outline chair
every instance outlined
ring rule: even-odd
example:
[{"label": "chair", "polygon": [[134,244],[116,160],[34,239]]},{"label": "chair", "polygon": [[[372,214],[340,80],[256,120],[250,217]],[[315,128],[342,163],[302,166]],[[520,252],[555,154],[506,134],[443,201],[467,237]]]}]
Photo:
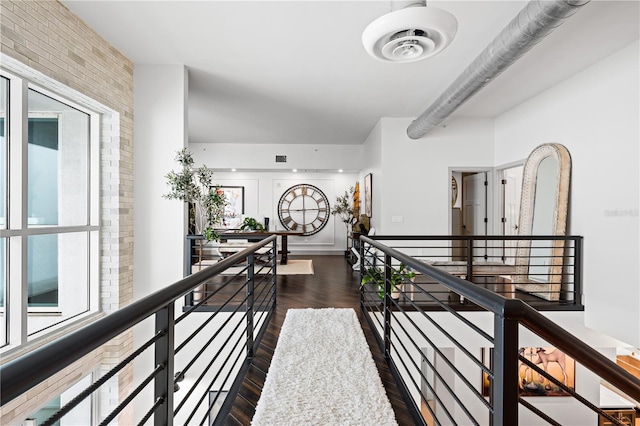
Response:
[{"label": "chair", "polygon": [[[355,256],[356,260],[352,267],[356,271],[360,271],[361,258],[360,256],[359,245],[357,249],[354,245],[351,249]],[[368,246],[364,254],[366,259],[370,259],[372,264],[375,262],[376,249],[370,246]],[[372,226],[366,236],[371,236],[375,235],[376,230]]]}]

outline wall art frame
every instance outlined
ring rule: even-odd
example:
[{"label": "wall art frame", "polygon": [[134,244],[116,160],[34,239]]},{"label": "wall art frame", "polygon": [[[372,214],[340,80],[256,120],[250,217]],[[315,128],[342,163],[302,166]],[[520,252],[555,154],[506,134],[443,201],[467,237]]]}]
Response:
[{"label": "wall art frame", "polygon": [[222,227],[228,229],[235,229],[240,227],[243,219],[245,201],[244,194],[244,186],[221,186],[217,189],[223,192],[227,203],[225,206],[224,210]]},{"label": "wall art frame", "polygon": [[365,213],[370,219],[372,216],[372,174],[370,173],[364,177],[364,195]]},{"label": "wall art frame", "polygon": [[[575,360],[554,347],[520,347],[518,353],[541,369],[545,371],[555,379],[569,388],[575,391]],[[524,362],[518,361],[519,396],[563,397],[571,395],[560,387],[529,367]],[[493,348],[481,348],[481,363],[489,369],[494,372],[493,363]],[[490,397],[490,390],[491,382],[486,372],[482,370],[481,386],[482,396]]]}]

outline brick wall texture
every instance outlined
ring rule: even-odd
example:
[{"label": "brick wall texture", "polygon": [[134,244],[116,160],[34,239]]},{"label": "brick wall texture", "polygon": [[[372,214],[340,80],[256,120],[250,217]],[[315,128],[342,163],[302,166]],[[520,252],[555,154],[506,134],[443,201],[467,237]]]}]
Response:
[{"label": "brick wall texture", "polygon": [[[133,64],[58,1],[30,1],[2,0],[0,4],[0,46],[2,53],[11,57],[54,80],[95,100],[117,113],[103,118],[100,146],[100,167],[101,187],[100,192],[101,226],[100,246],[101,280],[100,295],[102,311],[111,312],[132,302],[133,292]],[[40,386],[37,392],[33,391],[2,408],[0,424],[14,424],[40,406],[67,386],[80,378],[80,373],[104,369],[123,358],[132,345],[131,333],[118,337],[111,346],[100,348]],[[119,376],[118,393],[126,392],[131,385],[131,370]],[[127,424],[128,420],[121,417],[120,424]]]}]

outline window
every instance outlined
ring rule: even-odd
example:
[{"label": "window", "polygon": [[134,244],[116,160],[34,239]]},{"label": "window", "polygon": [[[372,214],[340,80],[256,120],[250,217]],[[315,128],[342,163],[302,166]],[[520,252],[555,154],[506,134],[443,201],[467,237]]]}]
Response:
[{"label": "window", "polygon": [[[47,420],[59,410],[71,401],[93,383],[93,374],[89,374],[74,384],[70,388],[48,402],[39,410],[35,413],[31,414],[27,420],[27,424],[32,424],[36,425],[41,424]],[[85,425],[96,424],[94,417],[94,406],[95,404],[93,396],[89,396],[78,405],[66,414],[64,418],[53,423],[54,426],[67,425]]]},{"label": "window", "polygon": [[[9,80],[0,76],[0,230],[6,229],[6,220],[7,170],[7,145],[5,135],[7,135],[7,123],[8,99],[7,95],[9,84]],[[7,329],[7,324],[5,310],[6,290],[7,274],[6,267],[6,238],[0,238],[0,347],[6,345]]]},{"label": "window", "polygon": [[99,115],[84,107],[35,85],[22,78],[2,73],[0,124],[0,164],[2,172],[0,191],[0,307],[2,311],[2,345],[10,347],[19,346],[43,333],[57,328],[67,321],[97,310],[98,300],[98,195],[97,178],[92,175],[92,156],[98,156],[98,137],[95,131],[99,124]]}]

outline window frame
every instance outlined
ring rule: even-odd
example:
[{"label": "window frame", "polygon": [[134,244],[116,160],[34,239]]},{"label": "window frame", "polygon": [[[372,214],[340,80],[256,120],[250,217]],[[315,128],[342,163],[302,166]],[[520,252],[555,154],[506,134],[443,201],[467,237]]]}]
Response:
[{"label": "window frame", "polygon": [[[0,66],[0,75],[9,80],[7,94],[8,102],[5,120],[7,124],[5,137],[6,143],[6,214],[5,227],[0,228],[0,236],[6,243],[5,305],[0,312],[5,317],[6,342],[0,342],[0,353],[8,353],[29,343],[43,338],[50,333],[61,330],[100,312],[100,181],[100,145],[102,112],[71,98],[73,94],[71,89],[63,90],[58,93],[45,87],[46,81],[41,79],[36,83],[26,75],[18,74]],[[88,139],[86,168],[87,192],[86,220],[84,225],[72,226],[48,225],[40,227],[28,226],[28,154],[28,121],[29,117],[28,98],[29,90],[33,90],[88,115]],[[49,234],[64,234],[85,232],[87,241],[87,309],[31,333],[27,332],[29,317],[39,316],[64,316],[60,304],[56,307],[27,307],[27,243],[29,236]]]}]

